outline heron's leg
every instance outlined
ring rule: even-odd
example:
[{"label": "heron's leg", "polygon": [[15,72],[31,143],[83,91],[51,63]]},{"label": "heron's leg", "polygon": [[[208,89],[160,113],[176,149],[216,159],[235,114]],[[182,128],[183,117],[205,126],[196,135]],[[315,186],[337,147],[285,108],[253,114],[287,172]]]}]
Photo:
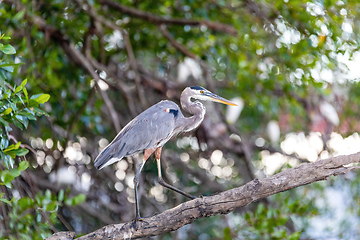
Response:
[{"label": "heron's leg", "polygon": [[138,187],[139,177],[144,165],[146,161],[155,150],[156,149],[147,149],[144,151],[144,155],[143,162],[139,165],[139,169],[138,169],[134,178],[134,182],[135,198],[136,215],[135,220],[135,227],[137,230],[137,221],[144,219],[140,217],[139,204]]},{"label": "heron's leg", "polygon": [[139,207],[138,190],[138,182],[140,174],[144,165],[146,161],[145,159],[139,166],[139,168],[134,178],[134,182],[135,196],[135,202],[136,212],[135,225],[137,220],[141,219],[140,214]]},{"label": "heron's leg", "polygon": [[195,199],[196,197],[189,194],[165,182],[162,177],[161,168],[160,155],[161,157],[161,148],[157,148],[155,151],[155,155],[157,163],[158,173],[158,179],[159,183],[163,186],[179,193],[191,199]]}]

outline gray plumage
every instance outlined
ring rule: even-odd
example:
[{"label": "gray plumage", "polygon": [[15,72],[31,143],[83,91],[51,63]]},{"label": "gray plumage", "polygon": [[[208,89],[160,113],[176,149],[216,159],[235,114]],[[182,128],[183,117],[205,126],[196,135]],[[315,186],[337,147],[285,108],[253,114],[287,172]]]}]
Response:
[{"label": "gray plumage", "polygon": [[184,117],[177,104],[176,103],[166,100],[158,103],[152,106],[140,114],[127,124],[118,134],[114,139],[98,156],[95,161],[95,167],[100,169],[115,162],[120,160],[124,157],[130,156],[143,151],[146,149],[152,149],[163,146],[171,137],[179,133],[181,129],[178,127],[177,120]]},{"label": "gray plumage", "polygon": [[156,149],[163,146],[170,138],[182,132],[187,132],[192,130],[199,126],[203,119],[205,114],[205,108],[201,102],[197,101],[192,102],[191,98],[203,100],[208,100],[221,102],[227,104],[234,105],[231,102],[218,96],[199,86],[188,87],[182,92],[180,100],[183,109],[194,115],[188,118],[184,117],[178,105],[171,101],[165,100],[158,103],[152,106],[140,114],[131,121],[123,128],[109,145],[104,149],[101,152],[95,160],[95,167],[101,169],[118,161],[127,156],[131,156],[147,149]]},{"label": "gray plumage", "polygon": [[188,118],[183,115],[178,105],[173,102],[165,100],[158,103],[152,106],[140,114],[131,121],[123,128],[109,145],[103,149],[95,160],[95,167],[101,169],[120,160],[124,157],[131,156],[140,152],[144,151],[144,156],[143,161],[139,166],[134,178],[136,214],[135,223],[137,229],[137,221],[141,220],[139,208],[138,193],[137,189],[139,176],[146,160],[154,153],[156,158],[158,170],[158,178],[160,184],[185,196],[194,199],[195,197],[176,188],[167,183],[162,179],[161,170],[160,158],[162,146],[172,137],[182,132],[188,132],[198,127],[204,118],[205,112],[205,108],[201,102],[197,101],[191,101],[191,99],[207,100],[224,103],[230,105],[236,105],[225,99],[218,96],[199,86],[195,86],[185,88],[180,97],[180,102],[183,109],[193,115]]}]

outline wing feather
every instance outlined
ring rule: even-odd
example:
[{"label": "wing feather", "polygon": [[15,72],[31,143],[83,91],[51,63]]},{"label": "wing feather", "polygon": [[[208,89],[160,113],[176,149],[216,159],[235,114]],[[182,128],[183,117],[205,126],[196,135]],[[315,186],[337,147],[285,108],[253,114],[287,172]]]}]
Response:
[{"label": "wing feather", "polygon": [[136,117],[123,128],[109,145],[103,149],[95,160],[95,167],[100,169],[122,159],[124,157],[133,155],[147,149],[156,148],[162,145],[172,137],[175,126],[176,116],[165,109],[173,109],[179,111],[179,107],[174,103],[170,101],[162,101],[154,105],[143,112]]}]

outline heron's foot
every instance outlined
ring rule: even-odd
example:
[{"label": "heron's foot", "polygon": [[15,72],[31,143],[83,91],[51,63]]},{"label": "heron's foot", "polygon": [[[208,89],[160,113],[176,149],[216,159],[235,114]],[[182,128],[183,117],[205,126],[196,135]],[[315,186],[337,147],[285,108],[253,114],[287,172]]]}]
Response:
[{"label": "heron's foot", "polygon": [[132,227],[133,226],[135,230],[138,230],[138,222],[143,220],[144,219],[139,216],[137,216],[133,221]]},{"label": "heron's foot", "polygon": [[136,224],[140,221],[142,221],[148,218],[150,218],[158,214],[157,212],[154,213],[148,216],[144,217],[140,217],[140,215],[136,217],[133,221],[133,225],[136,231],[137,229],[138,231],[138,224]]}]

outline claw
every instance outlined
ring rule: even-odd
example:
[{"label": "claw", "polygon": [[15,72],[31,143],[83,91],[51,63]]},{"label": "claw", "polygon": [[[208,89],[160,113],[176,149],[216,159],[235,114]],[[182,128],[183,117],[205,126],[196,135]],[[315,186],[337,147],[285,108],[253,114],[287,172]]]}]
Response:
[{"label": "claw", "polygon": [[138,221],[141,221],[141,218],[136,218],[133,220],[133,224],[132,224],[136,231],[137,229],[138,231],[138,223],[137,225]]},{"label": "claw", "polygon": [[143,221],[145,219],[139,216],[137,216],[133,221],[133,225],[136,231],[137,229],[138,231],[138,224],[136,224],[140,221]]}]

